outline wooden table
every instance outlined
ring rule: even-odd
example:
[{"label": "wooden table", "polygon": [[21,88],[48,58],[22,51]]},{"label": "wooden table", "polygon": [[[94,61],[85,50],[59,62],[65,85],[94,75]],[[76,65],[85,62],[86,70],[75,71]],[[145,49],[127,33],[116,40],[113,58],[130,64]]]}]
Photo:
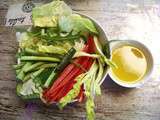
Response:
[{"label": "wooden table", "polygon": [[[108,39],[137,39],[145,44],[153,46],[157,44],[156,40],[150,40],[150,37],[156,37],[156,35],[160,34],[159,26],[160,16],[160,6],[159,1],[143,0],[65,0],[74,10],[82,12],[95,18],[101,24],[108,35]],[[0,3],[0,64],[0,120],[66,120],[85,120],[85,111],[84,104],[74,104],[67,107],[61,112],[57,107],[53,106],[48,107],[40,103],[27,103],[18,98],[15,93],[16,81],[15,74],[11,66],[16,62],[15,56],[17,48],[17,44],[14,29],[5,27],[3,25],[4,18],[8,8],[10,4],[21,2],[24,0],[1,0]],[[96,119],[99,120],[160,120],[160,81],[157,76],[152,76],[148,82],[143,86],[139,88],[133,89],[125,89],[120,87],[111,81],[108,77],[105,81],[102,87],[103,89],[102,96],[96,97]],[[158,62],[154,66],[159,67]],[[147,26],[149,22],[152,26]],[[155,57],[159,57],[158,53]],[[152,32],[148,31],[152,29]]]}]

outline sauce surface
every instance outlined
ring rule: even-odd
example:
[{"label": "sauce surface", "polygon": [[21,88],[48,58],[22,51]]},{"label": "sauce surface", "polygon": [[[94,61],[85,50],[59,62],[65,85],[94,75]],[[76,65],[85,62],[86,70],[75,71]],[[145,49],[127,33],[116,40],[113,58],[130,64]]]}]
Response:
[{"label": "sauce surface", "polygon": [[122,47],[115,49],[112,53],[112,61],[116,64],[118,68],[111,68],[112,70],[112,72],[117,79],[124,82],[136,82],[140,80],[145,74],[147,69],[147,62],[145,57],[142,51],[135,47],[131,46],[122,46]]}]

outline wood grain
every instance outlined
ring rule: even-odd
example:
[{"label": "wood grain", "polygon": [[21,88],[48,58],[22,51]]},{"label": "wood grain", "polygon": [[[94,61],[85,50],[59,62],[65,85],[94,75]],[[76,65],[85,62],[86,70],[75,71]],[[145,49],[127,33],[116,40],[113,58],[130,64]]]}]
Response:
[{"label": "wood grain", "polygon": [[[85,109],[84,104],[73,104],[66,107],[63,111],[59,110],[56,106],[46,106],[42,103],[33,101],[31,102],[22,101],[21,99],[16,96],[15,91],[16,81],[15,74],[11,66],[16,63],[15,56],[17,48],[17,44],[14,29],[5,27],[2,25],[9,5],[16,3],[24,1],[22,0],[0,0],[0,21],[1,25],[0,30],[0,120],[63,120],[85,120]],[[108,76],[102,86],[103,90],[102,96],[96,97],[96,119],[99,120],[160,120],[160,108],[159,110],[160,102],[160,88],[159,84],[160,82],[152,78],[142,87],[135,89],[125,89],[120,87],[111,81],[111,80]],[[102,26],[108,35],[109,39],[113,39],[120,38],[123,32],[123,29],[126,25],[127,15],[144,15],[146,10],[147,11],[151,10],[153,5],[157,4],[156,2],[148,0],[86,0],[65,0],[73,9],[89,15],[96,19]],[[42,2],[47,2],[46,0]],[[43,0],[36,0],[41,1]]]}]

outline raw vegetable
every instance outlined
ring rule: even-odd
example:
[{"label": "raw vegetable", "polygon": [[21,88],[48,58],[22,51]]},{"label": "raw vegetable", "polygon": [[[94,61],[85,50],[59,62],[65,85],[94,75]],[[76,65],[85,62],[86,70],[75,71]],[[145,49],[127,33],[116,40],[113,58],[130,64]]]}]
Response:
[{"label": "raw vegetable", "polygon": [[76,51],[74,48],[71,48],[61,61],[58,66],[54,69],[49,77],[46,81],[44,87],[47,88],[48,88],[53,80],[53,79],[57,77],[57,73],[58,75],[69,63]]},{"label": "raw vegetable", "polygon": [[16,75],[19,80],[17,84],[17,95],[24,99],[41,99],[44,103],[48,104],[57,103],[60,109],[62,109],[68,104],[74,101],[81,102],[86,98],[86,104],[87,120],[93,120],[95,117],[94,108],[95,106],[94,101],[94,97],[101,94],[101,90],[100,86],[103,81],[102,77],[107,69],[108,65],[112,67],[116,67],[114,63],[109,60],[110,56],[109,43],[102,46],[98,40],[98,32],[95,26],[93,21],[77,13],[73,13],[70,7],[66,5],[63,1],[56,0],[48,4],[33,8],[32,14],[32,18],[33,26],[26,30],[22,31],[18,37],[19,43],[19,48],[17,54],[17,58],[18,64],[13,66],[16,71]]},{"label": "raw vegetable", "polygon": [[43,61],[56,62],[60,62],[60,59],[52,57],[47,57],[33,56],[23,56],[19,59],[22,61]]},{"label": "raw vegetable", "polygon": [[117,67],[113,62],[108,59],[107,58],[102,51],[102,47],[98,41],[97,37],[95,35],[93,39],[94,39],[94,41],[96,48],[98,54],[100,54],[104,62],[111,67],[117,68]]},{"label": "raw vegetable", "polygon": [[56,46],[50,45],[48,46],[42,45],[37,46],[40,48],[38,48],[39,52],[46,53],[50,53],[63,54],[67,53],[67,50],[60,46]]},{"label": "raw vegetable", "polygon": [[71,14],[72,12],[71,8],[62,1],[61,1],[57,0],[59,1],[54,1],[48,4],[46,4],[42,6],[34,8],[32,12],[32,18],[34,26],[47,27],[56,27],[57,25],[57,21],[58,17],[64,15],[62,16],[67,16]]},{"label": "raw vegetable", "polygon": [[28,81],[22,84],[20,83],[17,84],[17,86],[16,90],[17,88],[16,92],[17,90],[17,95],[18,95],[24,99],[28,99],[39,98],[40,90],[41,89],[37,89],[33,81],[32,80],[28,80]]},{"label": "raw vegetable", "polygon": [[26,68],[24,68],[24,72],[26,73],[27,72],[33,71],[36,67],[40,66],[45,63],[42,62],[38,62],[34,64],[33,65]]},{"label": "raw vegetable", "polygon": [[81,88],[81,86],[83,82],[82,80],[85,75],[86,74],[83,74],[79,75],[79,76],[75,78],[76,82],[73,87],[67,94],[67,95],[60,99],[59,104],[60,105],[58,105],[60,109],[61,109],[76,98],[78,95]]},{"label": "raw vegetable", "polygon": [[18,79],[23,81],[23,80],[25,76],[24,70],[33,64],[31,62],[27,62],[23,67],[19,73],[18,73],[17,77]]}]

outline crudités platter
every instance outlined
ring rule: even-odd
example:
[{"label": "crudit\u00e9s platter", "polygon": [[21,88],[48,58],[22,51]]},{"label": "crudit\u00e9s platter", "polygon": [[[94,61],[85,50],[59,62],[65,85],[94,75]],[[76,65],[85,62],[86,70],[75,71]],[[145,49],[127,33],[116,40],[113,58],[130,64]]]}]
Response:
[{"label": "crudit\u00e9s platter", "polygon": [[[62,1],[57,0],[50,3],[33,8],[32,13],[32,23],[34,24],[24,31],[19,33],[19,48],[16,55],[17,59],[17,64],[13,66],[16,72],[17,82],[17,86],[16,91],[18,96],[24,100],[30,100],[37,99],[41,100],[44,104],[49,105],[56,104],[61,110],[68,104],[75,101],[80,102],[85,102],[86,113],[86,117],[88,120],[92,120],[95,118],[95,114],[94,109],[95,105],[94,100],[95,96],[101,95],[101,85],[105,79],[108,73],[108,69],[115,71],[122,70],[118,74],[114,74],[118,76],[124,73],[125,68],[121,67],[122,64],[126,57],[126,56],[117,55],[116,60],[112,59],[112,53],[115,53],[110,47],[111,41],[108,41],[105,33],[99,24],[92,18],[77,12],[73,12],[71,8],[67,4]],[[127,54],[131,59],[129,60],[134,60],[137,65],[142,65],[143,63],[146,68],[141,71],[137,73],[137,69],[130,71],[130,75],[135,74],[132,76],[143,73],[143,74],[139,76],[145,76],[147,72],[145,72],[153,67],[151,65],[148,70],[148,59],[149,57],[152,63],[151,54],[148,58],[145,56],[144,51],[139,49],[128,46],[130,48]],[[125,76],[129,70],[135,68],[131,63],[128,65],[127,72],[123,75],[123,79],[125,79],[124,75]],[[142,55],[145,61],[141,64],[139,57]],[[142,80],[138,77],[132,80]],[[122,63],[117,63],[122,60]],[[133,83],[127,83],[128,85]]]},{"label": "crudit\u00e9s platter", "polygon": [[86,100],[86,105],[87,119],[94,119],[94,99],[95,95],[101,95],[101,90],[100,85],[102,84],[109,66],[115,67],[114,63],[109,60],[110,54],[108,43],[104,32],[98,24],[88,17],[72,11],[71,8],[62,1],[53,1],[53,2],[34,8],[32,12],[32,17],[33,25],[26,30],[20,33],[19,38],[19,49],[17,53],[17,65],[13,66],[16,72],[17,82],[17,95],[26,100],[39,99],[46,104],[49,105],[56,103],[61,109],[69,103],[75,101],[81,102]]}]

